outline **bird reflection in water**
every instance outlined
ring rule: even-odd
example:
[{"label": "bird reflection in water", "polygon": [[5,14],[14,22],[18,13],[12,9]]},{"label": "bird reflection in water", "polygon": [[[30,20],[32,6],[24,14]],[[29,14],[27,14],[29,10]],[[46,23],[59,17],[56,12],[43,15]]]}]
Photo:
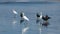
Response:
[{"label": "bird reflection in water", "polygon": [[22,34],[25,34],[29,28],[28,24],[26,22],[24,26],[26,27],[22,28]]},{"label": "bird reflection in water", "polygon": [[13,30],[17,29],[17,26],[16,28],[18,21],[15,19],[13,19],[12,22],[12,26]]},{"label": "bird reflection in water", "polygon": [[12,23],[15,24],[17,23],[17,20],[14,19]]},{"label": "bird reflection in water", "polygon": [[42,23],[43,24],[41,25],[46,27],[50,24],[48,23],[50,22],[46,21]]},{"label": "bird reflection in water", "polygon": [[22,34],[26,34],[27,30],[28,32],[29,27],[29,23],[24,20],[20,20],[20,24],[23,24],[22,33]]}]

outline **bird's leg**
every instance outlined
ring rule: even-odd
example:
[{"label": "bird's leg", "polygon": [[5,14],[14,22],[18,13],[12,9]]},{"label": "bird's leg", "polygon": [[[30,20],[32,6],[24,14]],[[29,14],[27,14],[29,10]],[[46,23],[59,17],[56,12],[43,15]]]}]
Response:
[{"label": "bird's leg", "polygon": [[40,21],[41,20],[36,20],[36,23],[39,23]]},{"label": "bird's leg", "polygon": [[46,21],[41,25],[47,27],[49,23],[47,22],[49,21]]},{"label": "bird's leg", "polygon": [[23,21],[25,20],[20,20],[20,25]]}]

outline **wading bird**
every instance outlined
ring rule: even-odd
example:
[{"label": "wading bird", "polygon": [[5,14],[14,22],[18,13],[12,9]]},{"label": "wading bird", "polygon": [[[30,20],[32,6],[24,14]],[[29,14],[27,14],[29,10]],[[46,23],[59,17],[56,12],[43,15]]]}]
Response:
[{"label": "wading bird", "polygon": [[27,21],[29,21],[29,19],[25,16],[23,12],[21,12],[20,15],[21,18],[20,23],[21,23],[26,20]]},{"label": "wading bird", "polygon": [[37,12],[36,16],[37,18],[36,23],[40,22],[40,21],[42,18],[42,11],[39,15]]},{"label": "wading bird", "polygon": [[42,17],[42,18],[45,22],[41,25],[46,26],[48,26],[49,25],[48,20],[49,19],[51,18],[47,15],[45,16]]}]

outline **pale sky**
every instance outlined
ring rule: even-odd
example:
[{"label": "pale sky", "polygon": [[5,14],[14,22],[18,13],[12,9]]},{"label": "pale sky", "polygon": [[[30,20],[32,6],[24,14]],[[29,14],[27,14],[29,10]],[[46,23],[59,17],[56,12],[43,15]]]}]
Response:
[{"label": "pale sky", "polygon": [[43,1],[52,2],[60,2],[60,0],[0,0],[0,2],[36,2],[41,1],[39,2]]}]

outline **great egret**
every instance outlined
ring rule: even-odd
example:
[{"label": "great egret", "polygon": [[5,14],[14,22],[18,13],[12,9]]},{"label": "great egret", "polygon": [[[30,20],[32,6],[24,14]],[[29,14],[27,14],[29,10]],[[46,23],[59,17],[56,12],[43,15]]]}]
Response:
[{"label": "great egret", "polygon": [[25,16],[23,12],[21,12],[20,17],[21,17],[21,21],[19,22],[23,22],[24,20],[29,21],[29,19]]},{"label": "great egret", "polygon": [[27,28],[22,29],[22,34],[24,34],[29,28],[30,27],[25,27]]}]

